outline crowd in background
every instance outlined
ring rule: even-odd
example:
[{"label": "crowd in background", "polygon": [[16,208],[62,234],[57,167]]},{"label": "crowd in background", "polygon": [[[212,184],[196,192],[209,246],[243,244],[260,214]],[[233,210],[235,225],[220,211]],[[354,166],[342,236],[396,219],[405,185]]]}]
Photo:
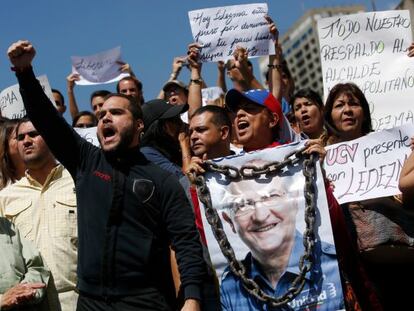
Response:
[{"label": "crowd in background", "polygon": [[[262,85],[256,77],[246,49],[241,46],[237,47],[231,60],[217,63],[217,87],[221,87],[222,95],[212,103],[202,106],[202,89],[210,86],[202,77],[202,65],[198,60],[201,47],[197,43],[189,44],[187,58],[174,58],[169,80],[160,84],[160,93],[156,99],[144,100],[145,77],[135,74],[127,63],[119,64],[121,71],[130,74],[118,82],[114,90],[103,89],[93,92],[90,97],[91,111],[79,111],[76,101],[75,82],[80,77],[75,74],[68,75],[66,93],[53,89],[56,111],[61,115],[69,108],[73,128],[98,127],[98,138],[110,164],[125,175],[123,159],[136,163],[125,152],[132,142],[138,142],[140,155],[164,170],[180,184],[192,207],[192,223],[198,230],[192,231],[202,252],[202,261],[206,271],[201,281],[202,295],[188,293],[190,286],[181,277],[186,274],[182,267],[186,255],[171,242],[167,251],[161,247],[155,265],[168,265],[170,269],[161,269],[166,307],[193,310],[238,309],[230,302],[220,302],[218,283],[208,253],[195,183],[195,175],[204,173],[203,162],[209,159],[278,146],[301,140],[307,140],[304,154],[318,153],[322,167],[326,153],[325,146],[357,139],[372,132],[371,115],[368,102],[362,91],[352,81],[332,87],[325,104],[318,93],[311,89],[296,89],[278,41],[278,32],[271,19],[267,18],[277,53],[269,56],[266,84]],[[97,251],[92,245],[103,240],[78,243],[78,233],[85,241],[93,237],[92,231],[105,236],[105,231],[91,223],[100,221],[77,207],[80,201],[106,197],[105,193],[98,193],[98,187],[89,190],[94,196],[78,189],[86,182],[80,174],[88,164],[82,158],[70,162],[66,150],[50,143],[52,134],[70,138],[68,130],[52,117],[47,132],[61,129],[63,133],[42,134],[47,130],[38,128],[39,113],[50,115],[50,111],[36,112],[26,108],[30,117],[18,120],[1,118],[0,133],[1,186],[0,199],[0,247],[6,250],[11,245],[17,249],[0,260],[0,301],[2,309],[39,310],[98,310],[95,300],[101,301],[101,292],[94,290],[92,283],[107,284],[114,294],[102,298],[109,310],[136,310],[116,297],[117,290],[128,295],[128,290],[119,283],[112,283],[104,278],[89,283],[88,270],[100,260],[87,262],[84,258]],[[388,310],[409,301],[411,285],[403,285],[401,278],[412,281],[413,254],[407,249],[413,245],[413,228],[396,229],[387,216],[390,209],[409,219],[414,202],[414,153],[410,154],[402,169],[399,182],[401,195],[339,205],[334,197],[334,183],[325,177],[325,189],[317,189],[326,192],[347,310]],[[128,108],[136,121],[138,135],[125,133],[122,128],[111,125],[122,113],[118,107],[110,105],[115,98],[129,101]],[[8,53],[25,94],[25,104],[30,101],[31,91],[26,74],[27,68],[15,62],[25,51],[16,52],[16,48]],[[394,246],[374,256],[365,250],[389,243]],[[141,182],[131,186],[137,195],[147,195],[147,184]],[[97,165],[91,174],[101,180],[113,180]],[[186,66],[191,73],[188,83],[179,80],[180,73]],[[110,214],[116,226],[118,217],[127,217],[125,208],[118,214]],[[115,228],[124,241],[128,245],[128,233]],[[75,142],[80,156],[88,147]],[[116,267],[120,270],[107,270],[121,275],[128,267]],[[91,224],[76,221],[82,213]],[[379,238],[391,226],[391,237]],[[195,307],[184,303],[192,298],[198,302]],[[58,144],[71,146],[72,141],[61,140]],[[109,148],[119,141],[116,153]],[[162,286],[148,280],[148,284],[157,288]],[[102,229],[111,220],[102,219]],[[29,43],[21,43],[19,47],[29,48]],[[168,229],[156,226],[156,230],[162,232]],[[76,301],[83,295],[82,306]],[[143,238],[143,248],[150,247]],[[108,251],[101,256],[112,256]],[[78,260],[84,260],[78,268]],[[258,303],[254,308],[264,307]]]}]

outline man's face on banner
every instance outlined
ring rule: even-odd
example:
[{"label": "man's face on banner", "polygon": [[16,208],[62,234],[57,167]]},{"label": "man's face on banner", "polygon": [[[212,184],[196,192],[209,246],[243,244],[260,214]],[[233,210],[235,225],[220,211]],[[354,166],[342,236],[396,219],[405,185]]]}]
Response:
[{"label": "man's face on banner", "polygon": [[249,248],[255,258],[262,258],[275,252],[288,252],[289,246],[294,241],[295,235],[296,216],[298,209],[297,198],[288,197],[279,177],[274,177],[270,183],[264,184],[258,183],[254,180],[243,180],[229,185],[230,202],[229,207],[223,214],[224,219],[229,222],[234,232],[238,234],[242,240]]}]

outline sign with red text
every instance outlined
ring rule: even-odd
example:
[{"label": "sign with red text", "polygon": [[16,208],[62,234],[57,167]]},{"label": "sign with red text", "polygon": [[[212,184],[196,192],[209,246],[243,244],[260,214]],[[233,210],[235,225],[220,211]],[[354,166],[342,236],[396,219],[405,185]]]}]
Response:
[{"label": "sign with red text", "polygon": [[370,105],[374,130],[380,130],[402,125],[408,123],[414,123],[412,99],[414,95],[414,58],[407,57],[407,49],[412,41],[411,24],[409,10],[395,11],[371,12],[325,18],[318,20],[318,27],[320,46],[320,55],[322,66],[325,100],[334,85],[341,83],[352,82],[358,85],[365,95]]},{"label": "sign with red text", "polygon": [[266,3],[254,3],[256,4],[239,5],[202,9],[188,12],[193,37],[195,41],[202,45],[200,56],[201,62],[215,62],[232,58],[233,53],[237,46],[246,48],[250,58],[265,55],[274,54],[274,45],[271,34],[269,32],[269,26],[264,17],[268,14],[268,8]]},{"label": "sign with red text", "polygon": [[398,183],[401,170],[404,163],[411,151],[410,146],[411,137],[414,137],[414,124],[407,124],[402,126],[373,133],[352,141],[332,145],[326,147],[327,153],[325,159],[324,166],[326,173],[326,177],[334,183],[334,195],[340,204],[350,202],[389,196],[399,194]]},{"label": "sign with red text", "polygon": [[[17,119],[26,116],[26,111],[24,107],[24,103],[19,90],[19,84],[16,84],[3,90],[0,94],[0,104],[1,116],[11,119]],[[52,103],[56,106],[54,98],[46,75],[42,75],[37,78],[41,85],[45,93]]]},{"label": "sign with red text", "polygon": [[92,55],[88,56],[71,56],[72,66],[72,73],[79,74],[80,80],[74,82],[77,84],[82,85],[90,85],[111,83],[118,81],[129,74],[122,73],[120,70],[121,54],[121,47],[116,47],[116,48]]}]

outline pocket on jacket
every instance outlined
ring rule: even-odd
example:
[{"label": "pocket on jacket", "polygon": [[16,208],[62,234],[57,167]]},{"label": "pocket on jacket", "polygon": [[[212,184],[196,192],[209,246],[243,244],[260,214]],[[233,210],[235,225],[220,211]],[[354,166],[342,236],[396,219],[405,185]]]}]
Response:
[{"label": "pocket on jacket", "polygon": [[34,240],[33,231],[33,224],[32,209],[29,208],[32,206],[32,201],[29,199],[22,199],[20,200],[14,201],[8,204],[5,209],[5,215],[10,221],[14,223],[17,228],[19,229],[21,236],[33,241]]},{"label": "pocket on jacket", "polygon": [[57,237],[77,237],[77,209],[76,202],[72,200],[65,201],[61,200],[57,200],[54,205],[54,217],[50,217],[50,220],[54,223],[49,224],[50,228],[54,228],[51,233],[52,236]]}]

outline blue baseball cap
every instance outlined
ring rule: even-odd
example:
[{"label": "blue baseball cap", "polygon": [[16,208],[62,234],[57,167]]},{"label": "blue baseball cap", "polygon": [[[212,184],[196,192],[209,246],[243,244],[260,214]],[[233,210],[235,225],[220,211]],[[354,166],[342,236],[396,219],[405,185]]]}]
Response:
[{"label": "blue baseball cap", "polygon": [[235,89],[230,89],[227,93],[225,97],[225,102],[227,106],[231,111],[235,112],[243,99],[247,99],[249,101],[258,105],[264,106],[272,112],[277,114],[280,122],[283,122],[283,114],[280,102],[267,90],[263,89],[255,89],[244,92],[241,92]]},{"label": "blue baseball cap", "polygon": [[241,92],[235,89],[231,89],[226,93],[225,100],[226,105],[231,111],[236,112],[242,100],[246,99],[250,102],[267,108],[273,113],[277,114],[278,118],[279,131],[280,135],[280,139],[285,142],[290,142],[297,141],[301,138],[291,128],[289,123],[282,111],[281,103],[268,90],[262,89],[255,89],[244,92]]}]

